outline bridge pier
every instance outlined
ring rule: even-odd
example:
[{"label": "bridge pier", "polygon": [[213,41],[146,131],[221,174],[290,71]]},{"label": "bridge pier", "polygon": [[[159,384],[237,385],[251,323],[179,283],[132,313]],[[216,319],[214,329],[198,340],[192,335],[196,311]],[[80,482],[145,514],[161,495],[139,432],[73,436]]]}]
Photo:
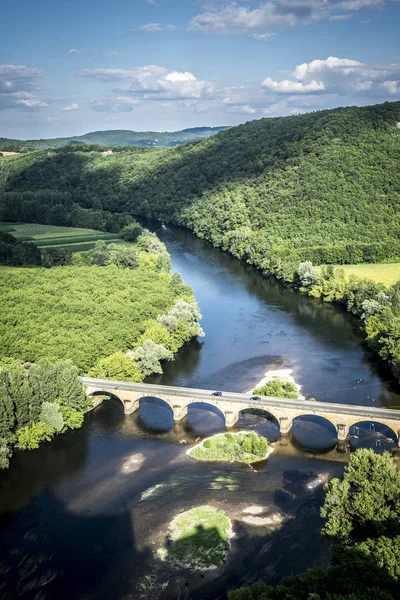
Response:
[{"label": "bridge pier", "polygon": [[188,406],[174,405],[173,406],[173,414],[174,422],[176,422],[180,421],[187,416],[188,410]]},{"label": "bridge pier", "polygon": [[283,435],[288,435],[292,427],[292,421],[293,420],[288,417],[280,417],[279,420],[280,430],[280,434]]},{"label": "bridge pier", "polygon": [[139,400],[125,399],[121,399],[123,404],[124,410],[124,414],[127,415],[131,415],[139,409]]},{"label": "bridge pier", "polygon": [[238,412],[230,411],[226,411],[224,412],[225,418],[225,425],[227,428],[234,427],[234,426],[237,422],[239,418],[239,414]]},{"label": "bridge pier", "polygon": [[345,442],[347,439],[349,431],[349,428],[344,424],[338,424],[337,427],[337,438],[338,442]]}]

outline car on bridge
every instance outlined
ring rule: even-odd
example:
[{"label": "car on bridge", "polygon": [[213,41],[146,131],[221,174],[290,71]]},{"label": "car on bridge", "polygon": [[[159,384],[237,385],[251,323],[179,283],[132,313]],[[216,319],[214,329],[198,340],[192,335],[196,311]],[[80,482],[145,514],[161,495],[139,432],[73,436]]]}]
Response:
[{"label": "car on bridge", "polygon": [[260,401],[262,400],[261,396],[257,395],[252,395],[250,398],[250,400],[255,401]]},{"label": "car on bridge", "polygon": [[216,391],[211,394],[213,396],[218,396],[218,397],[222,396],[222,392],[220,391]]}]

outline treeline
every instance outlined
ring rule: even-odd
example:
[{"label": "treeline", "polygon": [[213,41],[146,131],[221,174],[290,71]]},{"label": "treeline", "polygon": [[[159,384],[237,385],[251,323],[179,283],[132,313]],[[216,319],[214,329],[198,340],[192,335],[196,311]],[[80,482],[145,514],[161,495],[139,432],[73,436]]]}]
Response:
[{"label": "treeline", "polygon": [[0,192],[0,221],[36,223],[63,226],[77,227],[105,231],[111,233],[117,233],[124,227],[133,223],[135,219],[128,213],[115,213],[97,208],[85,208],[73,202],[70,194],[51,190],[42,190],[38,192]]},{"label": "treeline", "polygon": [[20,265],[42,265],[42,260],[40,251],[34,243],[25,242],[19,241],[9,233],[0,231],[0,264],[17,266]]},{"label": "treeline", "polygon": [[326,522],[321,533],[331,541],[334,550],[331,565],[326,568],[318,567],[309,569],[306,573],[286,578],[280,585],[273,587],[261,581],[250,586],[227,593],[229,600],[397,600],[400,596],[400,474],[390,454],[376,455],[373,450],[358,450],[353,455],[341,481],[335,477],[325,485],[326,497],[321,513]]},{"label": "treeline", "polygon": [[9,359],[0,362],[0,469],[7,468],[14,448],[26,450],[37,448],[42,441],[49,441],[55,434],[82,426],[84,413],[90,405],[83,388],[77,369],[71,362],[62,360],[51,362],[44,359],[33,365]]},{"label": "treeline", "polygon": [[379,354],[382,359],[390,365],[394,374],[400,379],[400,282],[389,288],[382,284],[366,279],[364,280],[353,276],[346,279],[342,270],[329,266],[318,269],[311,262],[307,261],[300,264],[291,279],[303,291],[316,298],[321,298],[325,301],[338,303],[344,306],[346,310],[360,319],[370,347]]}]

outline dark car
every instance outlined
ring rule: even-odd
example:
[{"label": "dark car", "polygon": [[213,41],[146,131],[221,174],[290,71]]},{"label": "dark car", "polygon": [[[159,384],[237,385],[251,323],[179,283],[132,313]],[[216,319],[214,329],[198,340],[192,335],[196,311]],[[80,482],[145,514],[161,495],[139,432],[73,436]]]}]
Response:
[{"label": "dark car", "polygon": [[259,401],[263,399],[260,396],[256,395],[252,395],[250,399],[251,400],[255,401]]},{"label": "dark car", "polygon": [[222,392],[220,391],[216,391],[211,394],[213,396],[222,396]]}]

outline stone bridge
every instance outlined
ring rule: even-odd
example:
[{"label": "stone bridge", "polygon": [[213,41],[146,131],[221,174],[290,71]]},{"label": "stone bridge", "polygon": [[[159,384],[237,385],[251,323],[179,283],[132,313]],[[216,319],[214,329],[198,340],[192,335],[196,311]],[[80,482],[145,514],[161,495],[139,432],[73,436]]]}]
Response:
[{"label": "stone bridge", "polygon": [[240,413],[247,409],[256,409],[261,410],[275,418],[280,427],[280,433],[284,435],[290,432],[294,419],[298,417],[313,415],[323,418],[332,423],[336,427],[338,441],[343,442],[348,438],[350,427],[362,422],[373,422],[380,423],[392,430],[400,447],[400,410],[302,400],[293,400],[271,397],[263,397],[259,400],[251,400],[250,394],[240,394],[229,392],[223,392],[221,396],[214,396],[212,390],[207,390],[188,388],[95,379],[85,377],[81,379],[85,386],[87,395],[93,398],[94,407],[100,403],[95,400],[96,395],[112,395],[118,397],[124,407],[125,414],[130,415],[139,409],[140,400],[144,398],[157,398],[162,400],[172,409],[174,421],[180,421],[187,415],[189,405],[196,403],[205,403],[218,409],[225,421],[226,428],[232,427],[237,423]]}]

